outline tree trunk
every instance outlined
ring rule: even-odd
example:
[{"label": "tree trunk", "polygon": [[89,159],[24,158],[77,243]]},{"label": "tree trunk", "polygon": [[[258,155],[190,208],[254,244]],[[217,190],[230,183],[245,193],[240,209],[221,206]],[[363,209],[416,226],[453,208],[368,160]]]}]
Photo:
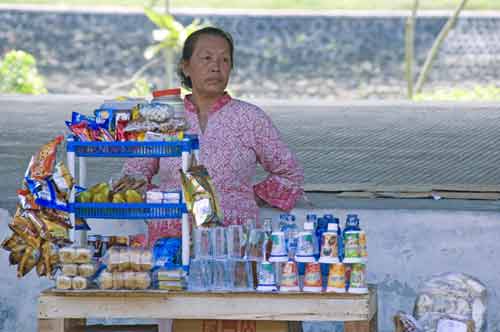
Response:
[{"label": "tree trunk", "polygon": [[405,36],[405,56],[406,70],[407,90],[407,94],[409,100],[413,99],[413,83],[414,53],[414,43],[415,27],[417,11],[419,6],[419,0],[415,0],[411,14],[407,19],[406,23]]},{"label": "tree trunk", "polygon": [[422,69],[415,87],[415,93],[419,93],[422,91],[422,87],[426,80],[430,69],[434,61],[438,51],[450,30],[453,28],[460,13],[465,6],[468,0],[461,0],[461,2],[454,12],[452,16],[448,20],[441,30],[428,54],[425,62]]}]

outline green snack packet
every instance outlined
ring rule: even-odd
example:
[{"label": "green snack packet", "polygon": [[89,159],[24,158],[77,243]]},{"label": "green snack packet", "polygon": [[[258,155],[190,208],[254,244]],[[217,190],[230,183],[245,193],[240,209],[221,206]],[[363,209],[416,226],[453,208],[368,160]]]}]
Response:
[{"label": "green snack packet", "polygon": [[222,225],[223,217],[218,198],[214,186],[206,168],[202,165],[192,166],[185,174],[181,169],[181,180],[186,204],[188,211],[194,216],[195,227],[212,227]]}]

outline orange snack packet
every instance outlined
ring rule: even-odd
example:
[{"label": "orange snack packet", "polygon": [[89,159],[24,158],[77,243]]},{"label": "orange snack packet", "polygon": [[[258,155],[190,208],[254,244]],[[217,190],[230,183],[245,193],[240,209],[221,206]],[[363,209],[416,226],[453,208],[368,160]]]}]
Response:
[{"label": "orange snack packet", "polygon": [[31,174],[31,178],[39,180],[44,180],[48,176],[52,174],[56,157],[56,151],[57,147],[63,140],[65,136],[59,136],[55,138],[55,139],[41,147],[40,149],[34,158],[30,170]]}]

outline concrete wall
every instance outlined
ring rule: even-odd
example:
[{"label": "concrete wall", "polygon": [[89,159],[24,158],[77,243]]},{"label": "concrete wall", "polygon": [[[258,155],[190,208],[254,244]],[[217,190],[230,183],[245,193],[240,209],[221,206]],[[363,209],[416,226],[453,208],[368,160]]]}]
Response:
[{"label": "concrete wall", "polygon": [[[221,27],[232,33],[235,39],[235,71],[230,86],[231,91],[240,96],[262,98],[299,99],[305,97],[328,99],[349,99],[401,97],[405,95],[404,70],[404,26],[408,12],[318,12],[307,15],[295,13],[200,11],[177,11],[174,16],[185,25],[196,18]],[[109,10],[99,11],[92,9],[70,11],[52,7],[42,8],[0,6],[0,55],[11,49],[21,49],[35,54],[42,73],[47,79],[48,89],[54,93],[99,93],[112,84],[128,79],[144,64],[143,51],[153,42],[151,32],[154,27],[141,11]],[[430,75],[430,86],[469,86],[475,84],[497,83],[500,76],[500,17],[497,13],[462,13],[455,28],[448,36],[439,53]],[[420,12],[416,27],[416,60],[420,66],[437,35],[450,13],[428,13]],[[151,82],[163,87],[162,66],[155,66],[144,75]],[[121,94],[129,92],[130,86],[115,92]]]},{"label": "concrete wall", "polygon": [[[489,299],[488,332],[500,332],[500,298],[498,292],[500,285],[500,262],[498,258],[500,247],[497,237],[500,232],[499,212],[478,212],[427,210],[336,209],[332,208],[314,210],[319,214],[330,212],[344,220],[347,213],[358,213],[361,219],[362,227],[367,231],[369,256],[368,273],[369,282],[378,284],[379,292],[379,330],[385,332],[393,331],[391,317],[398,310],[411,312],[420,284],[431,275],[444,272],[463,272],[478,278],[487,286]],[[36,295],[43,289],[52,284],[44,279],[38,279],[33,273],[18,281],[15,276],[15,269],[8,266],[8,256],[3,249],[0,253],[0,263],[4,272],[0,276],[0,331],[34,332],[36,328]],[[327,323],[316,324],[306,323],[306,331],[315,332],[338,330],[340,325]],[[7,224],[9,218],[6,210],[0,209],[0,234],[2,238],[8,233]],[[309,209],[299,208],[293,211],[301,221]],[[273,210],[263,210],[262,217],[271,216],[277,221],[278,213]],[[112,232],[129,231],[126,226],[114,228]]]}]

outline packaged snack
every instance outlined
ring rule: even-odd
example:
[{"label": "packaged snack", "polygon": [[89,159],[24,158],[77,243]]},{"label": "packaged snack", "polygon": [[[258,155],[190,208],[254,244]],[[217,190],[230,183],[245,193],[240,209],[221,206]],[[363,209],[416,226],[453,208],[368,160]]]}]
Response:
[{"label": "packaged snack", "polygon": [[187,284],[183,281],[158,281],[155,285],[156,288],[162,290],[177,291],[181,291],[185,289]]},{"label": "packaged snack", "polygon": [[22,245],[17,248],[19,250],[12,250],[9,255],[9,264],[12,265],[17,265],[21,260],[24,255],[25,251],[27,248],[27,246],[26,245]]},{"label": "packaged snack", "polygon": [[136,289],[136,273],[134,272],[123,272],[122,275],[123,275],[124,283],[124,288],[127,289],[132,290]]},{"label": "packaged snack", "polygon": [[58,190],[60,191],[67,190],[71,189],[74,183],[74,180],[66,166],[61,162],[60,162],[56,164],[54,173],[52,176],[52,178],[56,185]]},{"label": "packaged snack", "polygon": [[43,146],[38,152],[35,157],[31,166],[30,172],[33,179],[44,180],[48,176],[52,174],[55,160],[56,156],[56,151],[57,147],[63,140],[65,136],[58,136],[52,141]]},{"label": "packaged snack", "polygon": [[58,256],[57,252],[58,252],[57,246],[52,243],[46,240],[41,246],[41,258],[38,263],[37,267],[37,271],[41,277],[42,275],[51,276],[55,270],[56,265],[58,264],[57,256]]},{"label": "packaged snack", "polygon": [[131,257],[130,252],[128,248],[121,248],[119,252],[119,262],[118,271],[122,272],[129,271],[131,268]]},{"label": "packaged snack", "polygon": [[36,202],[35,203],[35,198],[30,191],[31,190],[25,189],[21,189],[17,191],[17,192],[19,203],[22,208],[26,210],[39,210],[40,208]]},{"label": "packaged snack", "polygon": [[37,249],[31,247],[27,247],[22,258],[21,259],[18,266],[17,274],[18,278],[20,278],[24,276],[28,273],[35,267],[38,262],[40,258],[40,251]]},{"label": "packaged snack", "polygon": [[58,275],[56,279],[56,288],[58,289],[67,290],[71,289],[72,285],[72,278],[64,275]]},{"label": "packaged snack", "polygon": [[114,284],[113,283],[113,274],[105,271],[103,271],[100,275],[98,279],[98,287],[101,289],[112,289]]},{"label": "packaged snack", "polygon": [[63,264],[61,268],[63,274],[67,276],[73,277],[78,275],[78,268],[76,264]]},{"label": "packaged snack", "polygon": [[76,290],[80,290],[87,289],[88,285],[87,279],[83,277],[77,276],[72,278],[72,288]]},{"label": "packaged snack", "polygon": [[140,272],[141,270],[141,259],[142,253],[140,249],[136,248],[131,248],[130,250],[129,248],[130,268],[131,270],[136,272]]},{"label": "packaged snack", "polygon": [[133,248],[143,248],[147,247],[147,243],[146,236],[145,234],[137,234],[133,235],[130,235],[129,238],[130,247]]},{"label": "packaged snack", "polygon": [[22,238],[15,234],[12,234],[11,236],[5,239],[4,240],[1,245],[2,248],[8,251],[12,251],[13,250],[19,246],[24,244],[24,242]]},{"label": "packaged snack", "polygon": [[124,279],[123,273],[119,272],[114,272],[112,275],[113,280],[112,278],[113,289],[123,289],[125,280]]},{"label": "packaged snack", "polygon": [[78,275],[84,277],[91,277],[95,272],[95,268],[94,264],[80,264],[82,265],[78,265]]},{"label": "packaged snack", "polygon": [[120,249],[117,247],[111,247],[107,252],[104,260],[106,265],[109,272],[115,272],[119,271],[120,259]]},{"label": "packaged snack", "polygon": [[59,261],[64,264],[68,264],[75,263],[76,253],[76,249],[71,247],[64,247],[59,250]]},{"label": "packaged snack", "polygon": [[136,272],[138,273],[135,273],[136,284],[135,282],[136,289],[144,290],[149,288],[151,284],[151,279],[149,273],[143,272]]},{"label": "packaged snack", "polygon": [[93,255],[91,248],[76,248],[75,255],[75,263],[81,264],[90,263],[92,259]]},{"label": "packaged snack", "polygon": [[148,272],[152,269],[153,265],[153,256],[150,250],[144,250],[141,255],[140,262],[140,266],[139,270],[143,272]]},{"label": "packaged snack", "polygon": [[29,227],[20,225],[13,224],[9,224],[9,228],[16,234],[22,238],[25,242],[25,243],[34,248],[39,248],[41,244],[41,239],[36,235],[38,234],[33,233]]},{"label": "packaged snack", "polygon": [[187,173],[185,173],[180,169],[182,185],[188,210],[194,217],[196,227],[205,226],[203,227],[222,225],[223,217],[218,198],[213,184],[206,168],[201,165],[197,166],[191,167]]},{"label": "packaged snack", "polygon": [[125,130],[130,120],[130,112],[128,111],[116,111],[115,114],[115,140],[118,141],[125,141],[128,139],[127,138]]},{"label": "packaged snack", "polygon": [[178,264],[180,260],[179,257],[181,245],[181,240],[178,238],[163,238],[156,241],[153,250],[153,258],[155,267],[165,267]]}]

